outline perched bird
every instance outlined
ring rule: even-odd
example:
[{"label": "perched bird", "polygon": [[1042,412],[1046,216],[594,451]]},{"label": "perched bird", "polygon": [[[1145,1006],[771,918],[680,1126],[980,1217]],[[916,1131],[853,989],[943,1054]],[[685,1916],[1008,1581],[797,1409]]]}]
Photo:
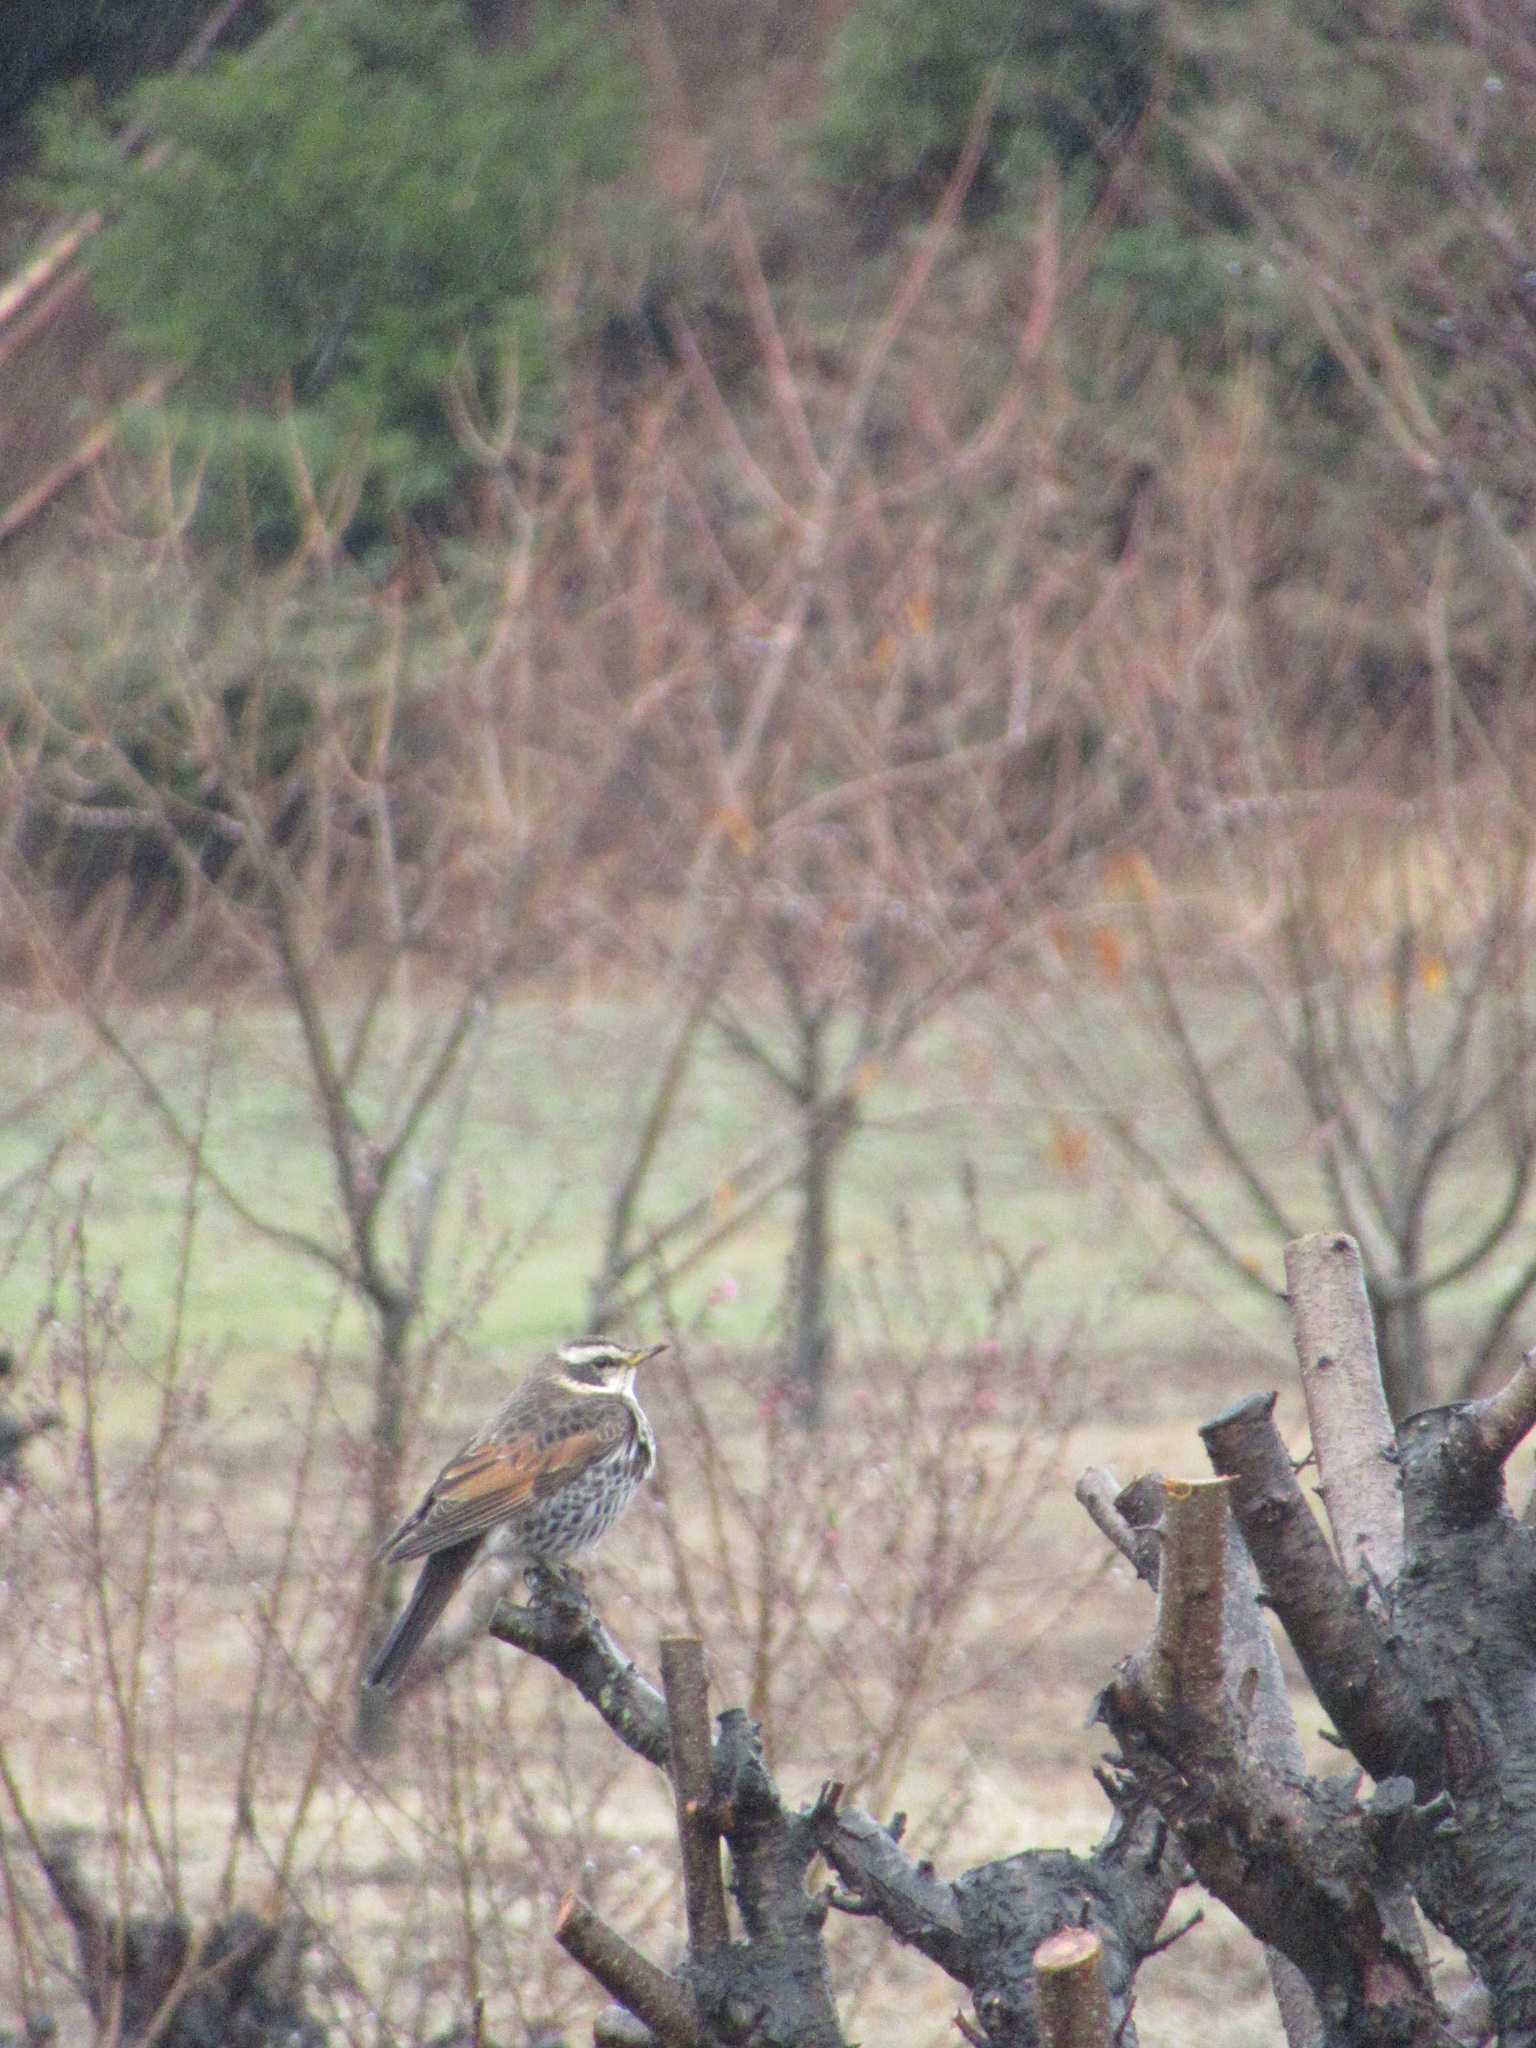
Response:
[{"label": "perched bird", "polygon": [[426,1559],[412,1595],[365,1673],[365,1685],[394,1690],[421,1643],[485,1547],[515,1565],[557,1565],[596,1544],[626,1507],[656,1461],[655,1437],[633,1388],[637,1369],[667,1346],[632,1349],[597,1337],[563,1345],[531,1375],[445,1465],[418,1505],[378,1553],[392,1562]]}]

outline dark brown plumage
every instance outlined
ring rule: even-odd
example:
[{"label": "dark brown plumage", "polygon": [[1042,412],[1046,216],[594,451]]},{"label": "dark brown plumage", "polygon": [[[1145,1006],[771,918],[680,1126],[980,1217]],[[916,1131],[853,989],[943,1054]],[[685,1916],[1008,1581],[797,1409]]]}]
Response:
[{"label": "dark brown plumage", "polygon": [[416,1509],[404,1520],[380,1552],[391,1562],[425,1559],[413,1593],[366,1672],[365,1685],[393,1690],[466,1573],[487,1545],[514,1564],[557,1565],[596,1544],[626,1507],[656,1461],[654,1436],[632,1388],[636,1369],[666,1346],[635,1350],[593,1337],[565,1345],[531,1375],[445,1465]]}]

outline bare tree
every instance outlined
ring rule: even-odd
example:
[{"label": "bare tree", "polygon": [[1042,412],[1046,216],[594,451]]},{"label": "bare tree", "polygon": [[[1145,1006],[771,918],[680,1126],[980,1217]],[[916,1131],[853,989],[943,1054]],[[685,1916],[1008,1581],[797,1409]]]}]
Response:
[{"label": "bare tree", "polygon": [[[347,587],[337,539],[350,515],[349,478],[321,494],[295,454],[295,488],[307,520],[302,551],[207,625],[204,643],[164,621],[209,607],[182,574],[177,549],[191,499],[167,498],[158,588],[148,590],[130,663],[166,663],[140,702],[111,674],[61,687],[57,646],[20,646],[4,764],[11,854],[3,882],[40,982],[83,1017],[212,1193],[261,1240],[326,1270],[366,1308],[376,1334],[368,1527],[377,1545],[397,1519],[415,1343],[464,1104],[496,999],[515,974],[539,971],[558,948],[585,832],[613,769],[668,692],[665,677],[626,698],[567,686],[564,645],[532,635],[525,616],[538,562],[544,476],[520,491],[508,473],[516,416],[492,429],[459,400],[465,433],[492,473],[497,548],[487,624],[484,589],[433,587],[425,624],[402,601]],[[336,1210],[319,1228],[296,1222],[278,1190],[234,1180],[193,1127],[182,1093],[160,1067],[122,990],[179,973],[208,988],[277,994],[296,1031]],[[94,564],[107,602],[122,595],[118,562]]]},{"label": "bare tree", "polygon": [[[671,812],[693,826],[672,847],[679,917],[663,934],[644,927],[641,957],[662,976],[665,1026],[644,1058],[633,1127],[615,1166],[604,1257],[593,1287],[594,1315],[604,1320],[678,1275],[786,1191],[797,1205],[789,1298],[788,1377],[808,1421],[821,1413],[833,1336],[832,1283],[836,1178],[880,1081],[921,1030],[982,981],[1046,902],[1070,895],[1083,850],[1118,831],[1112,781],[1082,742],[1069,663],[1036,662],[1036,638],[1073,574],[1052,532],[1051,459],[1073,413],[1052,345],[1062,252],[1053,209],[1043,207],[1011,363],[978,421],[970,391],[954,393],[963,431],[945,423],[934,362],[913,333],[914,315],[945,260],[985,130],[985,117],[868,342],[835,385],[810,367],[811,345],[781,326],[743,217],[733,216],[733,252],[753,324],[762,393],[730,403],[685,326],[676,334],[711,461],[790,538],[752,577],[733,566],[738,520],[704,500],[693,476],[669,464],[656,481],[672,517],[698,537],[677,592],[653,577],[654,618],[697,602],[700,563],[710,566],[718,652]],[[784,1113],[752,1152],[721,1169],[734,1203],[723,1219],[708,1190],[658,1214],[655,1175],[686,1102],[690,1062],[713,1033],[752,1068]]]},{"label": "bare tree", "polygon": [[[1331,1232],[1286,1247],[1298,1355],[1334,1548],[1318,1528],[1272,1420],[1273,1396],[1243,1400],[1202,1430],[1217,1478],[1144,1482],[1121,1494],[1104,1474],[1086,1474],[1079,1493],[1096,1522],[1158,1591],[1150,1642],[1119,1667],[1098,1703],[1117,1750],[1101,1779],[1117,1819],[1091,1858],[1032,1849],[947,1882],[829,1783],[808,1807],[787,1807],[768,1773],[753,1725],[733,1708],[709,1737],[698,1639],[663,1642],[665,1698],[639,1675],[578,1592],[545,1586],[529,1608],[503,1608],[492,1632],[549,1663],[597,1709],[617,1739],[673,1777],[685,1884],[688,1960],[666,1972],[574,1896],[561,1907],[556,1935],[643,2030],[599,2019],[597,2040],[648,2039],[681,2048],[732,2038],[749,2019],[768,2038],[801,2045],[841,2042],[821,1945],[830,1911],[873,1917],[968,1988],[974,2005],[966,2036],[1002,2048],[1134,2041],[1134,1981],[1177,1889],[1196,1878],[1264,1942],[1291,2044],[1522,2042],[1536,2037],[1536,1988],[1529,1965],[1536,1903],[1535,1805],[1523,1760],[1531,1747],[1533,1539],[1505,1504],[1502,1468],[1536,1423],[1536,1357],[1491,1398],[1419,1414],[1394,1434],[1382,1394],[1358,1248]],[[1308,1775],[1259,1595],[1262,1587],[1358,1772],[1327,1780]],[[1467,1955],[1478,1986],[1452,2010],[1440,2001],[1414,1904]],[[734,1940],[718,1859],[727,1846],[743,1937]],[[819,1852],[839,1883],[812,1896],[806,1877]]]},{"label": "bare tree", "polygon": [[[176,1326],[150,1372],[124,1372],[124,1298],[94,1270],[89,1201],[81,1197],[43,1287],[33,1361],[68,1420],[66,1455],[9,1500],[4,1614],[14,1651],[9,1709],[0,1745],[0,1867],[16,1970],[7,1985],[28,2042],[49,2040],[47,1903],[67,1933],[72,1955],[66,1971],[101,2040],[165,2043],[171,2048],[274,2048],[279,2040],[316,2048],[327,2038],[311,2007],[305,1959],[317,1932],[293,1906],[291,1890],[304,1820],[344,1740],[352,1709],[351,1658],[371,1620],[347,1529],[348,1503],[331,1497],[315,1457],[301,1454],[284,1489],[289,1516],[274,1551],[257,1555],[262,1538],[217,1505],[226,1446],[199,1393],[201,1362]],[[250,1576],[258,1589],[242,1631],[239,1711],[231,1753],[199,1779],[176,1732],[210,1690],[206,1635],[219,1627],[219,1610],[186,1605],[193,1553],[208,1587]],[[100,1861],[71,1797],[70,1738],[49,1723],[60,1697],[40,1698],[39,1667],[89,1684],[92,1801],[113,1855]],[[171,1262],[177,1294],[184,1294],[204,1185],[189,1169]],[[115,1443],[105,1410],[127,1380],[141,1400],[145,1436],[128,1454]],[[328,1358],[314,1355],[301,1394],[310,1426],[325,1409]],[[267,1810],[265,1789],[279,1745],[284,1750],[282,1813]],[[205,1138],[209,1096],[204,1070],[195,1136]],[[302,1669],[323,1639],[331,1667]],[[73,1592],[63,1600],[55,1573],[65,1558]],[[200,1819],[205,1796],[219,1811],[212,1829]],[[39,1749],[53,1766],[44,1780],[34,1768]]]},{"label": "bare tree", "polygon": [[[1536,1263],[1519,1251],[1536,1154],[1532,1080],[1536,1051],[1536,854],[1524,792],[1513,777],[1487,770],[1394,794],[1375,769],[1343,786],[1309,785],[1272,726],[1235,767],[1181,782],[1188,812],[1127,871],[1119,897],[1090,920],[1115,935],[1113,988],[1063,954],[1035,967],[1050,976],[1051,1000],[1028,996],[1012,1013],[1072,1096],[1234,1281],[1272,1300],[1254,1245],[1336,1213],[1361,1245],[1390,1405],[1400,1417],[1431,1402],[1434,1312],[1476,1332],[1464,1347],[1459,1392],[1472,1393],[1497,1369],[1536,1281]],[[1100,1021],[1107,1006],[1119,1012],[1112,1036]]]},{"label": "bare tree", "polygon": [[[1187,134],[1226,182],[1270,274],[1280,375],[1255,355],[1200,420],[1159,446],[1116,561],[1101,571],[1091,690],[1137,794],[1139,863],[1107,878],[1104,896],[1010,990],[1033,1074],[1044,1044],[1068,1115],[1106,1130],[1137,1180],[1153,1186],[1241,1288],[1263,1295],[1262,1245],[1334,1219],[1361,1242],[1391,1405],[1399,1416],[1433,1399],[1430,1358],[1455,1356],[1469,1393],[1507,1366],[1512,1328],[1536,1278],[1526,1254],[1532,1125],[1530,678],[1536,547],[1523,477],[1531,465],[1532,294],[1519,223],[1536,78],[1530,9],[1501,1],[1411,23],[1376,5],[1346,10],[1328,32],[1328,90],[1316,90],[1317,24],[1295,13],[1250,27],[1189,12],[1173,21],[1221,89]],[[1311,368],[1305,393],[1286,386],[1299,348]],[[1364,162],[1348,138],[1369,128],[1377,142]]]}]

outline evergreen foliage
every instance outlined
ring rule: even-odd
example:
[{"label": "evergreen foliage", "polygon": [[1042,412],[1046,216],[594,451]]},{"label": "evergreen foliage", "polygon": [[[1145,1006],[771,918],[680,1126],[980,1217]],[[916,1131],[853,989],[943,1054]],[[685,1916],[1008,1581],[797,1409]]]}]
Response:
[{"label": "evergreen foliage", "polygon": [[1230,240],[1242,226],[1208,178],[1197,195],[1181,126],[1202,90],[1201,74],[1173,36],[1170,9],[1140,0],[1053,0],[1025,9],[1007,0],[959,0],[940,8],[918,0],[860,0],[828,50],[823,114],[813,140],[818,168],[860,206],[924,207],[956,163],[984,93],[993,94],[993,114],[971,205],[972,214],[1026,205],[1040,173],[1049,167],[1065,187],[1071,212],[1083,217],[1105,193],[1112,175],[1134,151],[1134,174],[1121,180],[1112,229],[1100,245],[1095,270],[1096,296],[1135,301],[1138,323],[1207,359],[1226,335],[1249,328],[1253,315]]},{"label": "evergreen foliage", "polygon": [[1161,45],[1161,10],[1147,0],[1051,0],[1026,8],[1011,0],[955,0],[939,8],[921,0],[861,0],[832,43],[826,65],[826,103],[816,142],[821,167],[832,181],[866,191],[922,184],[953,166],[983,90],[993,80],[997,95],[987,172],[1004,190],[1014,188],[1047,158],[1072,171],[1102,161],[1146,109],[1154,85]]},{"label": "evergreen foliage", "polygon": [[320,465],[366,443],[374,479],[391,502],[409,506],[443,496],[463,463],[441,404],[444,383],[458,364],[483,385],[512,351],[524,393],[537,399],[551,375],[544,308],[558,223],[584,186],[613,176],[625,165],[636,100],[621,40],[591,6],[542,10],[522,45],[488,53],[478,48],[462,6],[438,0],[401,9],[384,0],[337,0],[288,18],[256,50],[196,77],[152,79],[127,97],[129,115],[143,119],[162,147],[124,161],[104,124],[56,107],[46,120],[45,157],[55,199],[109,216],[89,251],[96,295],[146,354],[185,367],[191,412],[214,416],[213,444],[228,445],[233,415],[249,409],[258,424],[240,437],[248,482],[280,466],[285,425],[264,434],[260,415],[289,408],[309,457]]}]

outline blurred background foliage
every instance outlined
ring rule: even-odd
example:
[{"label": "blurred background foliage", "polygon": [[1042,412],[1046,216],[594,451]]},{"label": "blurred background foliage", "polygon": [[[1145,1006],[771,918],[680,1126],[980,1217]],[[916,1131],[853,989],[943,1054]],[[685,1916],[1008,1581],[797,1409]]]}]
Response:
[{"label": "blurred background foliage", "polygon": [[[353,540],[378,541],[393,509],[452,523],[467,467],[441,403],[450,375],[493,405],[514,373],[531,428],[557,434],[565,374],[585,346],[621,373],[670,350],[665,306],[693,305],[727,342],[744,311],[712,252],[712,210],[727,188],[746,193],[774,266],[818,325],[856,318],[885,247],[920,218],[955,165],[984,94],[992,110],[966,213],[978,246],[1021,233],[1047,184],[1080,230],[1082,367],[1107,405],[1132,400],[1164,344],[1195,377],[1265,365],[1297,462],[1348,465],[1352,489],[1374,487],[1359,455],[1366,410],[1316,309],[1315,240],[1357,233],[1370,258],[1332,286],[1379,299],[1426,390],[1492,444],[1508,404],[1484,399],[1511,323],[1530,324],[1533,288],[1516,246],[1529,173],[1520,81],[1493,68],[1501,9],[1473,18],[1436,2],[1386,9],[1321,0],[1056,0],[1023,11],[1004,0],[876,0],[762,9],[550,7],[500,0],[390,8],[378,0],[225,0],[156,8],[77,4],[12,12],[0,30],[12,166],[34,162],[4,197],[11,238],[63,208],[106,215],[87,252],[94,298],[147,357],[177,365],[176,423],[211,463],[203,515],[213,528],[291,538],[281,503],[293,436],[321,475],[369,457]],[[217,33],[208,62],[168,75],[194,39]],[[1476,187],[1505,209],[1502,235]]]},{"label": "blurred background foliage", "polygon": [[[444,502],[465,466],[443,413],[443,388],[455,376],[488,400],[510,368],[536,407],[553,371],[542,311],[556,265],[556,232],[575,194],[618,173],[635,134],[636,82],[622,46],[594,7],[543,8],[514,45],[481,50],[464,9],[452,3],[393,8],[372,0],[337,0],[284,18],[251,56],[218,57],[197,76],[147,78],[95,117],[69,92],[49,98],[38,115],[43,198],[59,209],[106,216],[90,257],[94,295],[139,350],[182,367],[183,424],[202,440],[215,472],[213,510],[227,517],[236,467],[258,531],[264,526],[291,437],[322,476],[365,447],[368,475],[358,522],[370,532],[386,509]],[[153,135],[154,145],[126,154],[119,145],[123,119]]]}]

